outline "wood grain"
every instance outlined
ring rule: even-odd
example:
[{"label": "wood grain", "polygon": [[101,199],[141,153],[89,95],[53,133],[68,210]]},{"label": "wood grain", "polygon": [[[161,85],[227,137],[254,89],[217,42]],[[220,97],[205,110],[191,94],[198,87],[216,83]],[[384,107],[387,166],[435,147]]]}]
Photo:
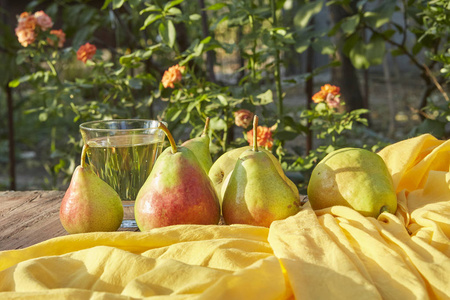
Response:
[{"label": "wood grain", "polygon": [[67,234],[59,221],[59,214],[60,202],[65,192],[57,191],[28,191],[16,192],[8,191],[6,192],[0,192],[0,250],[4,250],[24,248],[39,242],[55,237]]},{"label": "wood grain", "polygon": [[[66,235],[67,233],[62,226],[59,219],[59,212],[61,201],[64,195],[64,191],[7,191],[5,192],[0,192],[0,251],[7,250],[24,248],[43,241],[56,237]],[[137,231],[137,229],[119,229],[122,230]]]}]

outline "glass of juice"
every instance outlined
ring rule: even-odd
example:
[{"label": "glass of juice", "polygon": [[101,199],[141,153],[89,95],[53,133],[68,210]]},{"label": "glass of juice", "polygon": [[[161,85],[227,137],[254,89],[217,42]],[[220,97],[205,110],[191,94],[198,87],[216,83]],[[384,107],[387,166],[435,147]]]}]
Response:
[{"label": "glass of juice", "polygon": [[154,120],[134,119],[117,119],[115,120],[106,120],[86,122],[80,125],[80,129],[84,143],[88,145],[87,155],[90,164],[93,170],[98,176],[112,187],[121,197],[124,208],[124,219],[120,228],[137,228],[134,216],[134,202],[138,193],[151,171],[154,163],[158,156],[162,151],[165,135],[162,130],[158,128],[159,121]]}]

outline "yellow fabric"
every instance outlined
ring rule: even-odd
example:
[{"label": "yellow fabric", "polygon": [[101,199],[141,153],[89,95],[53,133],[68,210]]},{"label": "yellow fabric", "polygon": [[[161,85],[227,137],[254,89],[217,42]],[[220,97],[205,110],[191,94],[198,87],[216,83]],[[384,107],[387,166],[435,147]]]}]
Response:
[{"label": "yellow fabric", "polygon": [[396,214],[383,213],[378,219],[364,217],[350,208],[337,206],[314,212],[308,204],[295,216],[273,223],[270,229],[245,225],[215,226],[182,225],[156,229],[146,233],[132,232],[96,233],[71,235],[55,238],[24,249],[0,252],[0,299],[213,299],[450,299],[450,142],[438,140],[430,135],[424,135],[388,146],[379,153],[386,162],[393,177],[400,205]]}]

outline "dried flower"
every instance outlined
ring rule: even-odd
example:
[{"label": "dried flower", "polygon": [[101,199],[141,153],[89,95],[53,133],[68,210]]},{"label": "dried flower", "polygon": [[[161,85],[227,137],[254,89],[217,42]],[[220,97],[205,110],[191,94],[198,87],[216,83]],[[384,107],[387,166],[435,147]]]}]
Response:
[{"label": "dried flower", "polygon": [[83,62],[84,63],[86,63],[87,60],[92,58],[95,54],[97,49],[96,46],[89,43],[86,43],[79,48],[77,52],[77,59]]},{"label": "dried flower", "polygon": [[329,107],[334,108],[335,108],[339,107],[340,103],[340,95],[336,95],[329,93],[327,96],[325,101]]},{"label": "dried flower", "polygon": [[244,128],[248,128],[248,127],[251,123],[253,119],[254,114],[248,110],[244,109],[241,109],[235,112],[234,113],[236,127],[237,126]]},{"label": "dried flower", "polygon": [[325,101],[330,107],[335,108],[339,106],[340,104],[340,88],[336,86],[328,84],[324,84],[326,85],[322,86],[320,91],[313,95],[312,100],[316,103],[324,102]]},{"label": "dried flower", "polygon": [[185,70],[185,66],[181,66],[181,68],[178,64],[171,67],[167,70],[164,73],[161,81],[164,87],[164,88],[171,87],[169,88],[174,88],[174,84],[180,82],[182,78],[182,74],[183,74]]},{"label": "dried flower", "polygon": [[[273,147],[273,141],[271,128],[264,126],[258,126],[257,129],[258,134],[257,139],[258,146],[264,147],[270,149]],[[247,140],[250,146],[253,146],[253,129],[247,132]]]},{"label": "dried flower", "polygon": [[[60,48],[62,48],[65,42],[65,36],[66,36],[64,32],[60,29],[58,30],[52,30],[51,29],[50,34],[55,35],[57,39],[59,49]],[[54,46],[54,42],[52,39],[48,38],[47,39],[47,43],[48,41],[49,45]]]},{"label": "dried flower", "polygon": [[36,24],[40,27],[42,31],[45,31],[51,28],[53,25],[52,19],[43,11],[41,10],[42,11],[35,12],[34,16],[36,20]]},{"label": "dried flower", "polygon": [[24,47],[27,47],[35,41],[36,36],[35,31],[36,23],[36,19],[34,15],[30,15],[28,12],[24,12],[19,16],[18,21],[18,25],[15,30],[16,35],[18,38],[19,43]]}]

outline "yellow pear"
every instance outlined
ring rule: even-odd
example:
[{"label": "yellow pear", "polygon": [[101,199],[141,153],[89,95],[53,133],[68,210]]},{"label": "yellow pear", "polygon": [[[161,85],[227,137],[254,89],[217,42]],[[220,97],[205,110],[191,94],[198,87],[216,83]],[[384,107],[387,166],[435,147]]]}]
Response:
[{"label": "yellow pear", "polygon": [[381,212],[386,211],[391,213],[395,213],[397,208],[397,200],[391,176],[382,158],[375,153],[367,150],[356,148],[343,148],[330,153],[316,165],[311,175],[307,190],[308,198],[313,209],[320,209],[338,205],[350,207],[367,217],[377,217]]},{"label": "yellow pear", "polygon": [[[227,224],[246,224],[269,227],[273,221],[284,219],[295,214],[300,211],[301,207],[300,195],[297,188],[293,189],[291,186],[280,173],[278,169],[266,151],[259,151],[256,139],[258,133],[255,132],[254,139],[254,144],[252,148],[243,152],[239,157],[235,164],[233,171],[227,177],[227,182],[223,196],[222,211],[224,219]],[[256,131],[257,125],[257,115],[254,118],[254,127]]]}]

